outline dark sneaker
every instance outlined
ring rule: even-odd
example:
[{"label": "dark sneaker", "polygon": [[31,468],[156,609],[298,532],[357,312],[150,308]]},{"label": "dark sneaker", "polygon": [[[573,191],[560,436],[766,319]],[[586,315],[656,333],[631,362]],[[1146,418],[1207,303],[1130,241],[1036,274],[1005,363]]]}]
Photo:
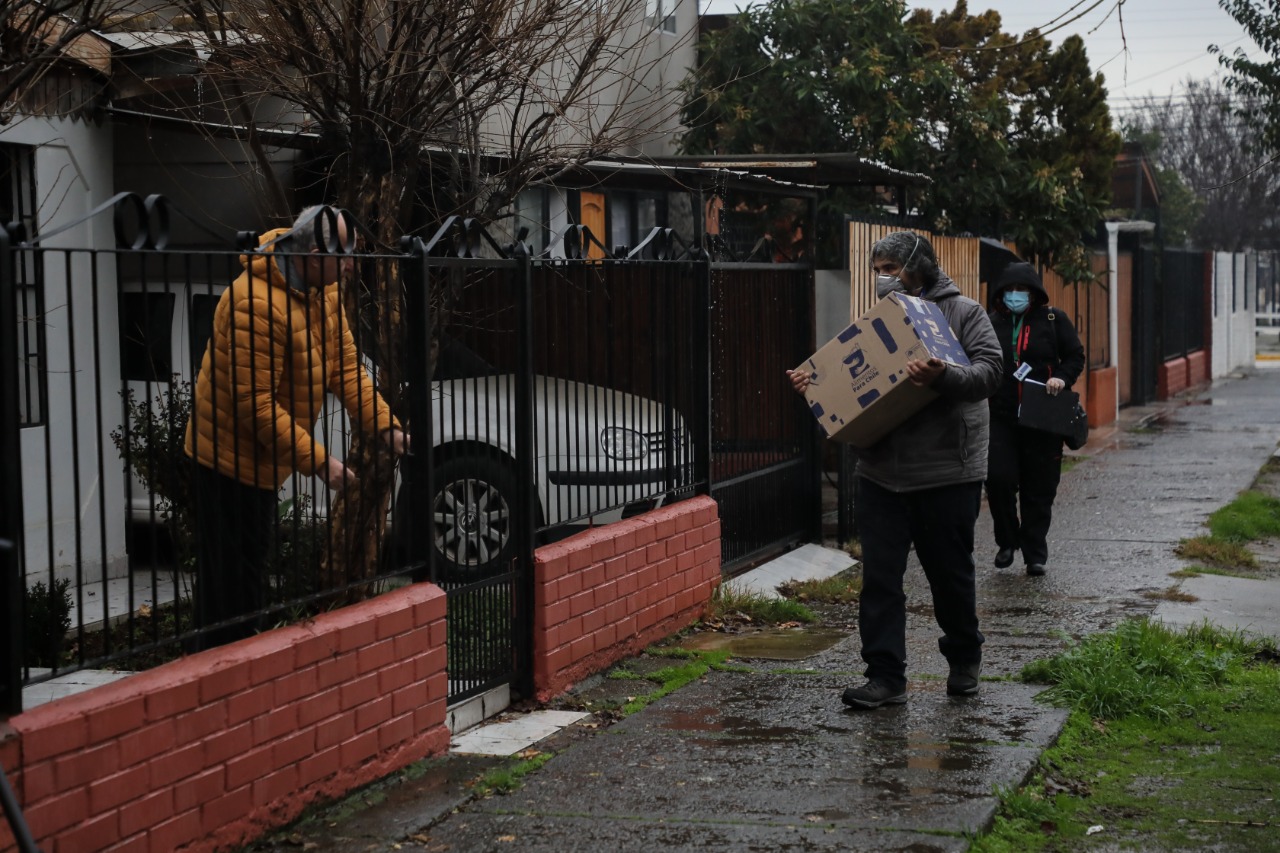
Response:
[{"label": "dark sneaker", "polygon": [[1029,576],[1044,576],[1046,572],[1046,569],[1044,565],[1039,563],[1034,563],[1026,565],[1026,574]]},{"label": "dark sneaker", "polygon": [[947,682],[947,694],[954,696],[968,696],[977,694],[979,690],[979,677],[981,670],[981,662],[966,664],[951,664]]},{"label": "dark sneaker", "polygon": [[1000,547],[994,559],[994,566],[997,568],[1006,568],[1013,564],[1014,556],[1014,549],[1010,548]]},{"label": "dark sneaker", "polygon": [[870,680],[860,687],[850,687],[843,692],[842,700],[847,706],[865,709],[874,709],[887,704],[904,704],[907,700],[907,694],[905,689],[894,689],[878,681]]}]

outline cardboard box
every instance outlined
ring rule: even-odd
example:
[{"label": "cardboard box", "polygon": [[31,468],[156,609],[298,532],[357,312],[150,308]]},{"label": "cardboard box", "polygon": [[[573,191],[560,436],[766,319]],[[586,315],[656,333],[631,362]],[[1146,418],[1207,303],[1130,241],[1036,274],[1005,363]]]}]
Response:
[{"label": "cardboard box", "polygon": [[810,384],[805,396],[816,419],[830,439],[867,448],[938,396],[935,391],[912,384],[905,369],[909,359],[926,360],[933,356],[951,364],[968,366],[969,360],[938,306],[930,301],[894,293],[878,302],[872,309],[821,348],[797,369],[809,372]]}]

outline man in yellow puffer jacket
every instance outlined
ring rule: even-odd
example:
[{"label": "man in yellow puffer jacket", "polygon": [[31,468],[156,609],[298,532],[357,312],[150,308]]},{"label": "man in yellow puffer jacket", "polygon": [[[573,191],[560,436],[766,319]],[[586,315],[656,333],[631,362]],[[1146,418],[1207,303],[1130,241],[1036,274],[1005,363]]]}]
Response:
[{"label": "man in yellow puffer jacket", "polygon": [[[201,627],[246,615],[263,607],[266,564],[272,545],[278,490],[294,472],[320,477],[331,489],[339,489],[356,477],[311,434],[327,393],[336,395],[359,430],[381,434],[398,455],[407,451],[408,440],[363,367],[342,308],[338,280],[351,269],[350,256],[322,251],[334,237],[340,246],[348,246],[348,224],[327,207],[305,209],[292,227],[263,234],[258,251],[241,257],[245,270],[218,301],[212,332],[198,375],[184,450],[195,462],[195,526],[197,553],[196,623]],[[209,647],[250,635],[256,626],[244,621],[210,631],[198,646]]]}]

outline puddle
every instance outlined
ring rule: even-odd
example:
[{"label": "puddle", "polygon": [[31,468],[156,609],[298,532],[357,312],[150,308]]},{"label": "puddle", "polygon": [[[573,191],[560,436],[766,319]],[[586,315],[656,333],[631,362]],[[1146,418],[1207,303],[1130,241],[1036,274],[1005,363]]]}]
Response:
[{"label": "puddle", "polygon": [[824,651],[846,637],[848,633],[829,629],[781,629],[775,628],[736,634],[708,632],[693,635],[680,644],[685,649],[704,651],[728,650],[734,657],[789,661],[801,660]]}]

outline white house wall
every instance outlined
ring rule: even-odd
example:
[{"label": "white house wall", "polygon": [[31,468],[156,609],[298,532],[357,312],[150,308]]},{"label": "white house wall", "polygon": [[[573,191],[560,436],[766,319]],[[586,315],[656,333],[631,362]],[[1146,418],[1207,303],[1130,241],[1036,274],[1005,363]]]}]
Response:
[{"label": "white house wall", "polygon": [[1254,299],[1257,257],[1252,253],[1234,253],[1216,252],[1214,256],[1214,280],[1212,360],[1212,374],[1214,378],[1225,376],[1239,369],[1254,366],[1256,352]]},{"label": "white house wall", "polygon": [[[109,254],[99,257],[96,282],[93,276],[94,256],[84,251],[47,253],[44,264],[44,339],[46,410],[42,424],[21,429],[25,563],[28,582],[80,575],[85,582],[108,577],[126,574],[123,464],[113,451],[110,436],[120,417],[118,323],[114,265]],[[34,146],[39,232],[46,233],[85,214],[112,196],[112,142],[110,128],[81,121],[25,117],[0,131],[0,142]],[[112,216],[107,212],[45,242],[45,247],[108,250],[114,247]]]},{"label": "white house wall", "polygon": [[699,14],[697,0],[676,0],[674,7],[676,25],[674,33],[659,32],[646,46],[646,55],[657,60],[648,70],[644,79],[646,87],[665,92],[658,109],[647,115],[637,115],[637,119],[653,131],[639,147],[641,154],[651,156],[670,155],[676,153],[677,134],[682,129],[679,120],[679,107],[682,96],[677,87],[684,77],[697,66],[697,33]]},{"label": "white house wall", "polygon": [[[696,62],[697,3],[693,0],[679,0],[675,4],[676,33],[665,33],[643,20],[645,2],[632,2],[637,20],[620,30],[614,42],[623,47],[615,54],[616,70],[601,77],[585,99],[580,99],[551,132],[552,138],[545,142],[568,151],[583,144],[606,123],[616,128],[612,135],[626,137],[631,144],[612,153],[658,156],[675,153],[681,94],[676,87]],[[513,105],[503,104],[490,112],[480,126],[480,136],[490,150],[503,153],[509,146]],[[561,61],[532,71],[533,91],[559,92],[563,84],[576,70],[575,57],[566,57]],[[527,104],[522,106],[525,122],[540,111]]]}]

